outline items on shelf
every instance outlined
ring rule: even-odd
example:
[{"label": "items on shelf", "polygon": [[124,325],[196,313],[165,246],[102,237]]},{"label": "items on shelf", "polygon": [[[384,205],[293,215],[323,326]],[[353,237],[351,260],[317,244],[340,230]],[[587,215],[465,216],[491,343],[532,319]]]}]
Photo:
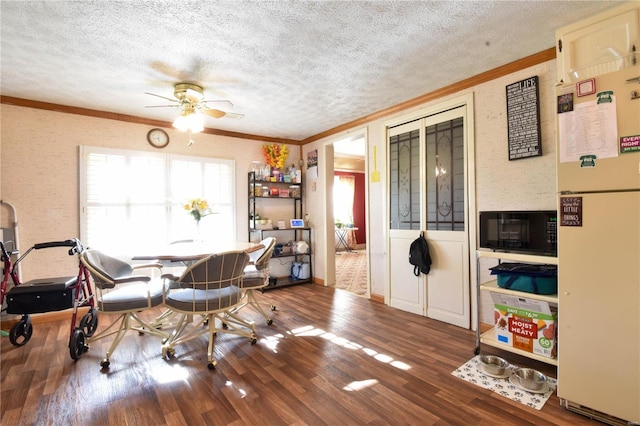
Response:
[{"label": "items on shelf", "polygon": [[302,179],[302,175],[301,170],[298,169],[293,165],[286,170],[272,167],[268,164],[262,164],[254,161],[251,172],[255,174],[255,181],[264,182],[273,182],[296,183],[301,183]]},{"label": "items on shelf", "polygon": [[[490,269],[498,278],[482,284],[479,272],[477,276],[477,302],[480,307],[480,295],[482,291],[490,292],[494,304],[494,327],[482,334],[477,326],[475,355],[480,354],[481,344],[484,344],[554,365],[559,365],[556,357],[558,344],[557,329],[558,307],[557,282],[548,283],[541,278],[555,281],[553,274],[557,267],[558,257],[529,255],[517,253],[476,250],[477,268],[480,272],[480,259],[485,258],[512,261]],[[538,291],[533,291],[530,278],[533,276],[542,282],[537,283]],[[516,280],[524,281],[524,285],[512,286]],[[517,279],[512,283],[508,283],[514,275]],[[506,269],[507,276],[501,276],[503,269]],[[557,292],[553,294],[543,294],[553,290]],[[545,271],[540,278],[540,270]],[[526,273],[513,273],[517,271]]]},{"label": "items on shelf", "polygon": [[[306,283],[311,283],[313,279],[312,262],[312,231],[308,223],[302,220],[303,215],[302,208],[303,199],[301,171],[293,166],[288,170],[288,175],[279,170],[277,181],[274,176],[269,176],[265,181],[264,167],[254,162],[254,169],[248,175],[248,201],[249,219],[248,234],[250,241],[261,241],[268,235],[277,237],[272,258],[275,262],[271,265],[273,268],[270,273],[274,279],[265,290]],[[292,209],[289,221],[278,219],[272,221],[264,216],[277,212],[280,216],[281,211],[273,209],[276,204],[281,205],[290,205]],[[269,165],[270,173],[274,173]],[[259,208],[262,215],[257,213]],[[263,198],[270,198],[268,202]],[[289,270],[285,269],[289,265]]]}]

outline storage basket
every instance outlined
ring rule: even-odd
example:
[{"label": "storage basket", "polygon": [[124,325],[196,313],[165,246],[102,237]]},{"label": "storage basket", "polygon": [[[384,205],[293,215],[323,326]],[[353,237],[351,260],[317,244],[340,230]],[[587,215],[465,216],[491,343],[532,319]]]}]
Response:
[{"label": "storage basket", "polygon": [[492,275],[497,275],[497,282],[499,287],[524,292],[538,294],[557,294],[557,265],[517,263],[502,263],[494,267],[490,268]]},{"label": "storage basket", "polygon": [[12,314],[28,314],[43,313],[68,309],[74,307],[75,289],[76,277],[62,277],[58,278],[36,279],[12,288],[7,294],[7,313]]}]

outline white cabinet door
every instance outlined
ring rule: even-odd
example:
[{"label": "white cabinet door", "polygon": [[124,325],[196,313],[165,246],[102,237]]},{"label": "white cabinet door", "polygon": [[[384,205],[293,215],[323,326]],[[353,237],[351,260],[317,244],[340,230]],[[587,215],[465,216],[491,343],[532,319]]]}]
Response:
[{"label": "white cabinet door", "polygon": [[630,2],[586,20],[556,30],[557,47],[557,69],[558,81],[568,84],[627,68],[635,64],[637,52],[640,48],[639,9],[637,2]]}]

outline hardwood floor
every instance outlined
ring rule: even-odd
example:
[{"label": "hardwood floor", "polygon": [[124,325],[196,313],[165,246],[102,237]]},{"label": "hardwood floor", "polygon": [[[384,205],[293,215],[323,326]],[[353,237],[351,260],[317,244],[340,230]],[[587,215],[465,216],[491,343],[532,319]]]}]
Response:
[{"label": "hardwood floor", "polygon": [[[555,393],[540,412],[451,376],[452,371],[473,357],[475,334],[470,331],[393,309],[343,291],[307,284],[268,292],[263,295],[277,306],[273,325],[268,326],[250,310],[241,311],[257,322],[258,343],[252,346],[247,339],[218,333],[215,350],[218,364],[213,372],[207,369],[205,336],[176,348],[176,357],[168,361],[161,358],[160,339],[151,336],[129,333],[112,356],[110,370],[101,372],[99,364],[111,339],[97,341],[77,362],[70,359],[68,347],[69,320],[34,325],[33,337],[24,347],[13,347],[5,336],[1,340],[1,422],[3,426],[16,425],[305,425],[409,424],[414,425],[585,425],[598,423],[561,408]],[[555,377],[555,369],[545,364],[503,353],[513,364],[533,366]],[[109,316],[100,316],[100,328],[105,327]]]}]

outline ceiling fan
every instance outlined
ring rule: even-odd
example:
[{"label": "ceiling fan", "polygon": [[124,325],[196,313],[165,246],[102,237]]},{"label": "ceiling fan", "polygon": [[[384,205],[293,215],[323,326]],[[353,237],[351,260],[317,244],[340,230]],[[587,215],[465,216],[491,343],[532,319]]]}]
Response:
[{"label": "ceiling fan", "polygon": [[153,93],[145,92],[146,94],[158,97],[173,102],[168,105],[155,105],[147,106],[147,108],[168,107],[180,108],[180,114],[173,124],[177,128],[184,131],[189,130],[194,133],[199,132],[203,130],[204,119],[203,114],[216,118],[228,118],[239,119],[243,117],[243,114],[231,112],[209,107],[208,103],[213,103],[226,104],[232,108],[233,104],[227,100],[205,100],[203,88],[197,85],[189,83],[179,83],[174,86],[174,99]]}]

